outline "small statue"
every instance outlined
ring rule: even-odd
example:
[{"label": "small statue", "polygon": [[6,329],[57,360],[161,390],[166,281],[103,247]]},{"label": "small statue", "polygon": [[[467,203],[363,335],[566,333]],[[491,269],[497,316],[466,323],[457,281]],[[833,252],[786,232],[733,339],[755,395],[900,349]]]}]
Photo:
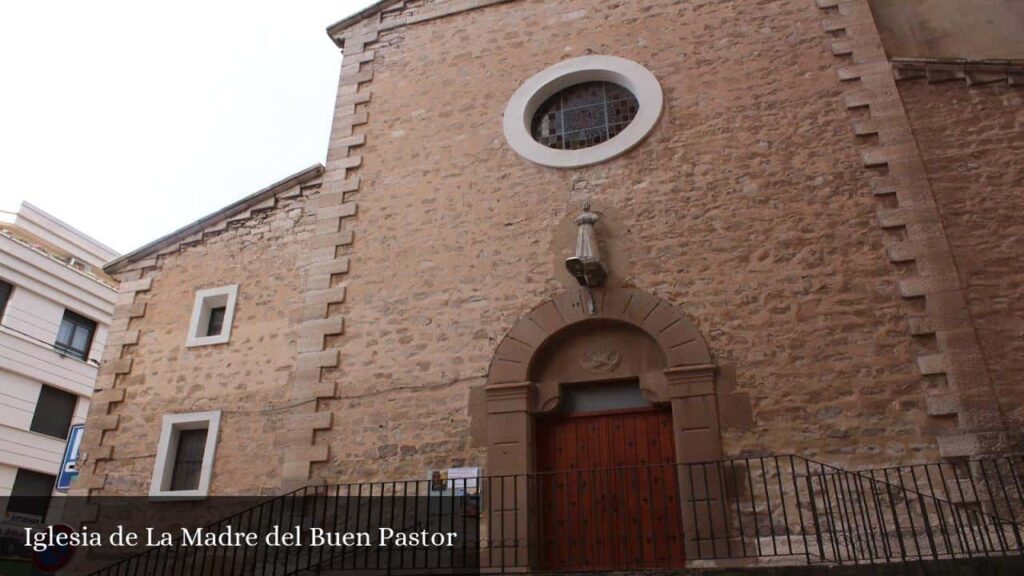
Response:
[{"label": "small statue", "polygon": [[575,256],[568,258],[565,264],[568,271],[576,278],[580,285],[593,288],[601,286],[607,276],[607,270],[601,259],[595,233],[594,226],[599,219],[598,214],[590,211],[590,202],[584,202],[582,212],[575,220],[578,230]]}]

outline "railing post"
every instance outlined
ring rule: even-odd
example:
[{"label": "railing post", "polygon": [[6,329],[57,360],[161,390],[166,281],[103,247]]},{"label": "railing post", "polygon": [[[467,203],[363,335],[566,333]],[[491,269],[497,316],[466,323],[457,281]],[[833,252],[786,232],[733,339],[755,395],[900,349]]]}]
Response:
[{"label": "railing post", "polygon": [[933,559],[938,559],[938,552],[932,530],[930,517],[927,510],[926,501],[924,495],[919,492],[920,488],[914,466],[911,466],[910,469],[914,490],[918,492],[918,503],[921,510],[923,518],[922,522]]},{"label": "railing post", "polygon": [[807,485],[811,510],[811,514],[814,524],[815,534],[819,552],[818,557],[823,560],[825,559],[824,544],[822,536],[813,486],[813,482],[809,464],[805,459],[804,463],[805,473],[805,478]]},{"label": "railing post", "polygon": [[[1014,523],[1014,531],[1019,545],[1018,552],[1024,556],[1024,542],[1021,541],[1021,533],[1022,529],[1020,517],[1024,512],[1024,492],[1015,467],[1014,460],[1015,456],[1008,456],[1006,459],[1009,473],[1013,480],[1017,494],[1017,498],[1013,499],[1010,505],[1010,518]],[[1019,502],[1021,508],[1016,507]]]}]

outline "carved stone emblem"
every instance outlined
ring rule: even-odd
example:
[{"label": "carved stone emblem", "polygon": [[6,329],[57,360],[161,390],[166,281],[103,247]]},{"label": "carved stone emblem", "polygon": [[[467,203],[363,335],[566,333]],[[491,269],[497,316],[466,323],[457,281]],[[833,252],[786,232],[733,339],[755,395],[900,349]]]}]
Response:
[{"label": "carved stone emblem", "polygon": [[619,365],[622,357],[620,353],[615,351],[599,349],[595,349],[587,352],[581,357],[581,365],[592,372],[599,373],[609,373],[614,371]]}]

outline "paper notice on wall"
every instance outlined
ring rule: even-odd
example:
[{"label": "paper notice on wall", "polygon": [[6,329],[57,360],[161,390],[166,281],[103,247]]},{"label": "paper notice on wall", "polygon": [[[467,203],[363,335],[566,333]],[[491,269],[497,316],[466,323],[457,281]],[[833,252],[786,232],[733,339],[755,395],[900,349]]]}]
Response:
[{"label": "paper notice on wall", "polygon": [[477,492],[479,473],[479,468],[473,467],[465,467],[461,468],[452,468],[448,469],[448,478],[449,486],[454,490],[456,495],[474,494]]},{"label": "paper notice on wall", "polygon": [[476,467],[462,467],[458,468],[450,468],[446,470],[432,470],[429,476],[432,495],[456,496],[472,495],[478,493],[478,481],[480,470]]}]

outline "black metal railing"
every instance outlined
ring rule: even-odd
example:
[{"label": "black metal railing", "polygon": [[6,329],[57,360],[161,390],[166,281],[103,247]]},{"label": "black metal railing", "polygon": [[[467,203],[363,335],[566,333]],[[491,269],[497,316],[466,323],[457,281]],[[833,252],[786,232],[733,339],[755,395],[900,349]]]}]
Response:
[{"label": "black metal railing", "polygon": [[338,540],[294,546],[257,545],[228,548],[195,548],[178,541],[172,546],[152,548],[93,573],[105,576],[220,574],[284,576],[311,571],[381,570],[391,573],[474,573],[527,567],[554,570],[617,570],[676,568],[695,560],[776,558],[779,564],[846,564],[900,562],[1024,554],[1024,530],[1020,521],[1024,507],[1024,459],[1014,456],[874,470],[848,471],[797,456],[755,457],[689,464],[659,464],[435,481],[380,482],[306,487],[254,506],[207,526],[208,530],[267,533],[277,526],[309,533],[376,533],[384,527],[400,532],[456,533],[451,545],[360,546]]},{"label": "black metal railing", "polygon": [[[961,498],[952,500],[946,483],[940,491],[936,481],[940,468],[929,464],[928,475],[922,474],[925,467],[908,467],[898,470],[847,471],[796,456],[739,459],[692,465],[688,470],[723,477],[721,500],[692,498],[696,514],[721,516],[722,521],[708,524],[708,529],[693,535],[700,544],[688,558],[731,558],[803,556],[808,563],[822,562],[838,564],[952,559],[1024,553],[1023,530],[1017,516],[994,512],[1022,509],[1020,483],[997,493],[986,489],[993,484],[995,459],[974,460],[970,466],[989,471],[988,484],[983,476],[958,476],[957,494],[985,495],[973,504]],[[1000,459],[1004,478],[1017,476],[1020,469],[1009,464],[1018,460]],[[714,527],[723,526],[727,529],[716,534]]]},{"label": "black metal railing", "polygon": [[1008,454],[974,459],[963,458],[946,460],[942,462],[865,470],[861,472],[880,479],[887,478],[893,482],[948,501],[981,511],[1004,520],[1019,523],[1024,521],[1024,454]]}]

